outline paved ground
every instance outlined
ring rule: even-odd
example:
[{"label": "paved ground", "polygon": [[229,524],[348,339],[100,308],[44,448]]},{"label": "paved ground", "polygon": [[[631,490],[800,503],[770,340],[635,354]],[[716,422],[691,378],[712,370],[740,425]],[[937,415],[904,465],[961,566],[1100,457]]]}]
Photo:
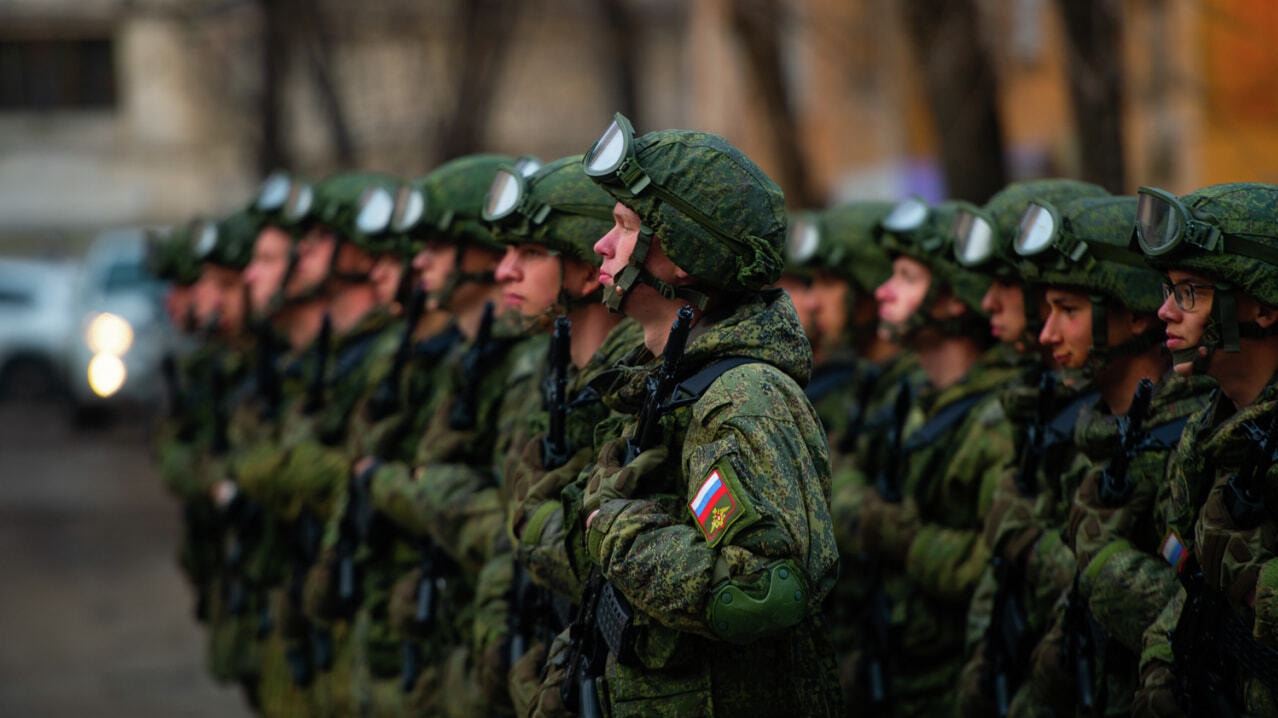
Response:
[{"label": "paved ground", "polygon": [[145,431],[129,419],[108,430],[75,432],[58,406],[0,404],[0,717],[244,716],[250,714],[236,688],[216,685],[204,670],[205,634],[191,616],[191,598],[175,560],[179,531],[178,509],[159,483],[150,464]]}]

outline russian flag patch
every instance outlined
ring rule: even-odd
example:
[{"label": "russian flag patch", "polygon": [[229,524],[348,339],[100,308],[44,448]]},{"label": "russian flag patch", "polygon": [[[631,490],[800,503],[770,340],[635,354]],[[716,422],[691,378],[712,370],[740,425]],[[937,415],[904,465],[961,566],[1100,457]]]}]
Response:
[{"label": "russian flag patch", "polygon": [[722,534],[729,524],[738,515],[738,505],[718,469],[713,469],[705,479],[692,500],[688,505],[707,542],[712,543]]},{"label": "russian flag patch", "polygon": [[1165,560],[1179,572],[1186,559],[1188,554],[1187,550],[1174,530],[1168,533],[1163,542],[1161,549],[1161,553]]}]

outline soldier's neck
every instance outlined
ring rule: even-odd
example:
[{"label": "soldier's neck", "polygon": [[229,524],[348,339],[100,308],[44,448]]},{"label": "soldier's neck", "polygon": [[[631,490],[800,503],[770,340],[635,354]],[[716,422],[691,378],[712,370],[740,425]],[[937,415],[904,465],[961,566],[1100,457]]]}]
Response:
[{"label": "soldier's neck", "polygon": [[580,369],[584,367],[598,350],[608,334],[622,319],[621,315],[612,313],[600,302],[575,309],[568,316],[572,324],[571,330],[570,357],[573,365]]},{"label": "soldier's neck", "polygon": [[1134,356],[1122,357],[1114,360],[1096,375],[1095,386],[1113,415],[1124,415],[1128,413],[1137,385],[1142,378],[1148,378],[1156,385],[1169,367],[1168,360],[1162,355],[1160,346]]},{"label": "soldier's neck", "polygon": [[423,312],[413,332],[414,339],[421,340],[437,335],[447,327],[451,316],[449,312],[442,310],[428,310]]},{"label": "soldier's neck", "polygon": [[319,333],[323,318],[328,308],[327,302],[320,300],[314,300],[293,306],[281,313],[280,321],[290,348],[295,351],[301,351],[312,345]]},{"label": "soldier's neck", "polygon": [[938,390],[944,390],[959,381],[975,364],[983,352],[982,348],[975,342],[965,337],[951,337],[945,336],[918,343],[916,350],[920,366],[933,387]]},{"label": "soldier's neck", "polygon": [[343,284],[338,291],[334,293],[330,301],[330,313],[334,332],[339,335],[348,333],[377,306],[376,291],[371,283]]},{"label": "soldier's neck", "polygon": [[1241,339],[1241,352],[1229,353],[1219,348],[1212,358],[1209,374],[1218,381],[1222,392],[1239,409],[1254,402],[1278,370],[1278,337],[1268,337],[1261,339]]}]

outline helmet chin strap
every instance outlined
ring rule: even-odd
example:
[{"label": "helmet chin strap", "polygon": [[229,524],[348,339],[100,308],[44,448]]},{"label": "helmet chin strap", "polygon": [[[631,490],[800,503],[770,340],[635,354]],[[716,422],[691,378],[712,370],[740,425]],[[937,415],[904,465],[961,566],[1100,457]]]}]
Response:
[{"label": "helmet chin strap", "polygon": [[465,243],[458,245],[458,249],[454,262],[454,271],[450,273],[443,286],[438,289],[427,293],[427,299],[434,302],[437,306],[446,307],[457,290],[464,284],[470,282],[485,284],[495,284],[495,273],[491,270],[487,270],[475,272],[465,272],[461,270],[464,262],[465,253],[468,247]]},{"label": "helmet chin strap", "polygon": [[1108,318],[1109,314],[1105,295],[1091,294],[1089,298],[1091,305],[1092,343],[1083,366],[1070,372],[1071,375],[1089,380],[1093,379],[1104,367],[1114,360],[1128,356],[1134,356],[1158,345],[1165,336],[1165,327],[1160,323],[1156,323],[1148,329],[1113,346],[1108,345]]},{"label": "helmet chin strap", "polygon": [[612,313],[622,313],[623,303],[637,283],[642,283],[651,287],[667,300],[684,299],[701,311],[705,311],[708,301],[707,295],[689,286],[676,286],[662,280],[646,269],[645,264],[651,247],[652,235],[640,231],[633,250],[626,265],[614,279],[612,287],[603,293],[602,301]]}]

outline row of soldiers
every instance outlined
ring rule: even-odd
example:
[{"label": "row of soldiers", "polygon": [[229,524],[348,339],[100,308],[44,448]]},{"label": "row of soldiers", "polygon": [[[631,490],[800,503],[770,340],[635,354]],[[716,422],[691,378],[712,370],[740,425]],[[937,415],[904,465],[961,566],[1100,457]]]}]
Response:
[{"label": "row of soldiers", "polygon": [[267,179],[250,208],[216,222],[196,222],[155,245],[157,270],[173,282],[169,313],[197,342],[169,365],[172,403],[157,446],[162,476],[184,505],[183,565],[194,586],[216,677],[241,684],[254,708],[267,715],[1118,715],[1277,715],[1278,571],[1273,465],[1278,344],[1278,187],[1224,184],[1181,197],[1146,188],[1134,199],[1066,179],[1014,183],[983,205],[856,202],[821,212],[787,215],[781,190],[737,148],[714,134],[672,130],[638,136],[620,114],[587,153],[549,163],[484,154],[453,160],[414,182],[368,173],[342,173],[313,184],[282,174]]}]

